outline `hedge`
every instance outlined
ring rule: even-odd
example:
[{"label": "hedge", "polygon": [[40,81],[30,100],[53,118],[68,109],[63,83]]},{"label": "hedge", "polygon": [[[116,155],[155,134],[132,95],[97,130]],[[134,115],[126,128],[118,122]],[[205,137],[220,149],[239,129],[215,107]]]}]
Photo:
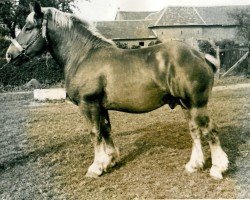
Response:
[{"label": "hedge", "polygon": [[57,65],[54,60],[50,57],[47,62],[47,65],[46,62],[46,58],[44,55],[40,57],[34,58],[28,62],[20,66],[17,66],[9,65],[6,67],[2,68],[6,63],[5,54],[10,42],[4,38],[0,38],[0,69],[0,81],[0,85],[6,86],[7,85],[19,86],[24,84],[31,80],[32,78],[37,79],[40,83],[45,84],[53,84],[62,81],[64,77],[63,76],[63,68]]}]

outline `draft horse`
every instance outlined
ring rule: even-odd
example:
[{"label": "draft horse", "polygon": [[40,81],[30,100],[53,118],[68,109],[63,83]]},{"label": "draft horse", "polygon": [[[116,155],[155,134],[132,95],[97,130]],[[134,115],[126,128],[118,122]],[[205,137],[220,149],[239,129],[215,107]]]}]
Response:
[{"label": "draft horse", "polygon": [[209,174],[216,179],[222,179],[222,173],[228,169],[228,159],[226,153],[222,150],[218,136],[218,128],[210,118],[207,111],[208,100],[211,94],[214,79],[213,58],[199,52],[180,42],[174,41],[136,50],[128,50],[118,49],[113,42],[105,38],[100,34],[88,23],[71,14],[64,13],[54,8],[41,8],[40,3],[35,3],[31,12],[26,19],[26,23],[17,38],[13,40],[6,53],[7,62],[19,65],[44,52],[49,51],[58,64],[64,68],[67,95],[78,106],[89,123],[91,127],[90,133],[94,147],[94,161],[88,169],[86,176],[97,177],[101,175],[109,168],[115,165],[119,155],[118,150],[115,146],[110,134],[111,128],[108,110],[114,110],[132,113],[145,113],[156,109],[168,103],[173,110],[178,104],[182,107],[188,121],[190,132],[193,142],[191,157],[185,167],[187,171],[191,173],[203,167],[204,163],[201,141],[202,135],[208,142],[211,149],[212,166]]}]

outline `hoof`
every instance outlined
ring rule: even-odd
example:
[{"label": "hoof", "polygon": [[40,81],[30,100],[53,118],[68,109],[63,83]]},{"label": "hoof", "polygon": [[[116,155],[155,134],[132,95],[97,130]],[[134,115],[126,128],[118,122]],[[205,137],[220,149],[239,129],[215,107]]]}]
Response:
[{"label": "hoof", "polygon": [[221,162],[218,163],[220,164],[219,167],[221,172],[223,172],[227,171],[229,162],[228,159],[227,155],[225,155],[227,154],[223,152],[223,155],[221,159]]},{"label": "hoof", "polygon": [[188,173],[193,173],[197,171],[197,169],[192,167],[188,162],[185,166],[185,171]]},{"label": "hoof", "polygon": [[88,170],[85,176],[86,176],[86,177],[97,178],[102,175],[103,172],[102,168],[97,165],[98,164],[93,163],[88,169]]},{"label": "hoof", "polygon": [[210,170],[210,176],[215,179],[218,180],[219,180],[223,179],[222,172],[217,168],[219,167],[213,166],[212,167]]},{"label": "hoof", "polygon": [[210,176],[218,180],[223,179],[222,173],[226,171],[228,169],[228,165],[229,163],[228,158],[225,152],[221,149],[217,152],[216,153],[212,158],[212,166],[210,170]]},{"label": "hoof", "polygon": [[186,172],[191,173],[193,173],[203,168],[204,163],[202,162],[197,162],[194,164],[193,164],[190,162],[188,162],[185,166],[185,168]]},{"label": "hoof", "polygon": [[85,176],[85,177],[94,178],[99,178],[97,177],[101,176],[93,172],[89,171],[88,171]]}]

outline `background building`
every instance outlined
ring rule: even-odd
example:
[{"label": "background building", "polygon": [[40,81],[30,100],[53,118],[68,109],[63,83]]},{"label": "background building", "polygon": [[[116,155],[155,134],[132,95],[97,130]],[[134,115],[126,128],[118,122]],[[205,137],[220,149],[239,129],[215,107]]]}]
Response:
[{"label": "background building", "polygon": [[156,12],[127,12],[118,10],[114,21],[104,22],[95,22],[96,28],[106,37],[115,41],[126,42],[130,48],[133,45],[147,46],[152,41],[161,40],[159,41],[181,40],[186,42],[193,46],[196,46],[198,40],[207,40],[220,41],[226,39],[241,42],[239,38],[237,38],[237,28],[239,25],[230,14],[240,11],[238,10],[249,10],[250,6],[217,6],[215,7],[168,7]]}]

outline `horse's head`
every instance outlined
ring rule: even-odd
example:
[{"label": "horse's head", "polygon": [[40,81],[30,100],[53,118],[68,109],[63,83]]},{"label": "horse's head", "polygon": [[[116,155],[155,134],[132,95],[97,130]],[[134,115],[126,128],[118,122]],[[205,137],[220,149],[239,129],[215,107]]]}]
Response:
[{"label": "horse's head", "polygon": [[19,34],[16,39],[11,39],[12,43],[9,47],[6,53],[6,58],[8,63],[10,62],[16,65],[20,65],[32,58],[44,52],[46,48],[47,44],[46,33],[46,21],[44,18],[44,14],[41,9],[41,7],[39,3],[35,2],[34,7],[31,7],[31,12],[28,16],[26,20],[26,23]]}]

